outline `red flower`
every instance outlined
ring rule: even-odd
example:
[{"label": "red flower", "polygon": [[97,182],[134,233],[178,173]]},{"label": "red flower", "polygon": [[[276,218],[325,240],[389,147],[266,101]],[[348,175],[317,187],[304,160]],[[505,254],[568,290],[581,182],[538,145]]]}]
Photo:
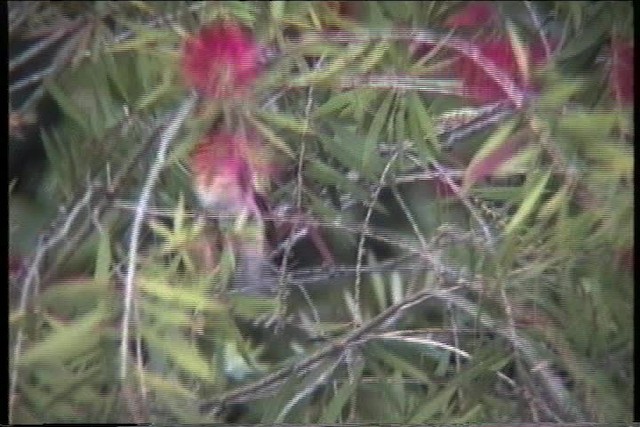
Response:
[{"label": "red flower", "polygon": [[[503,89],[491,75],[476,62],[466,56],[461,56],[456,63],[456,70],[463,83],[463,95],[480,103],[492,102],[507,99]],[[485,42],[478,45],[481,54],[509,78],[522,90],[529,90],[528,83],[524,79],[517,63],[512,45],[505,41],[497,41],[493,42]],[[540,46],[535,46],[529,49],[529,56],[530,66],[540,65],[546,60],[544,53]]]},{"label": "red flower", "polygon": [[633,104],[634,98],[634,49],[632,44],[618,39],[614,39],[611,44],[612,62],[609,84],[614,94],[616,100],[623,105],[629,105]]},{"label": "red flower", "polygon": [[257,43],[238,25],[228,22],[221,22],[202,30],[198,35],[187,40],[184,47],[182,67],[184,76],[189,85],[194,87],[208,96],[215,98],[227,98],[240,96],[246,93],[260,73],[259,50]]},{"label": "red flower", "polygon": [[207,135],[193,152],[191,159],[191,167],[193,174],[194,189],[204,207],[215,212],[229,214],[238,213],[245,209],[251,212],[257,212],[256,191],[254,184],[254,180],[267,177],[266,168],[261,162],[265,161],[266,157],[261,146],[254,141],[241,136],[223,132]]},{"label": "red flower", "polygon": [[445,26],[450,28],[459,27],[478,27],[491,25],[497,16],[494,6],[487,2],[470,2],[461,10],[447,19],[444,24]]}]

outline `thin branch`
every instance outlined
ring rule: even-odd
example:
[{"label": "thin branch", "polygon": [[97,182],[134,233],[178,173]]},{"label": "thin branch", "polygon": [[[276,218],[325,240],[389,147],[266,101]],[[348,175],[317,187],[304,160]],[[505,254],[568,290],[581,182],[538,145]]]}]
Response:
[{"label": "thin branch", "polygon": [[56,64],[51,64],[51,65],[33,73],[30,75],[14,83],[9,86],[9,93],[11,94],[26,87],[34,84],[39,82],[52,73],[58,68]]},{"label": "thin branch", "polygon": [[[477,305],[462,296],[450,294],[443,294],[441,298],[468,313],[471,317],[479,319],[483,326],[497,333],[510,342],[514,348],[521,353],[530,366],[536,366],[540,359],[531,342],[525,338],[521,337],[510,328],[504,326],[479,309]],[[537,371],[547,391],[567,414],[571,414],[578,421],[583,421],[584,419],[577,405],[572,400],[568,391],[562,383],[550,370],[547,366],[542,366]],[[554,414],[554,418],[560,419],[561,418]]]},{"label": "thin branch", "polygon": [[196,99],[195,95],[191,95],[182,105],[161,136],[156,158],[150,170],[140,195],[133,223],[130,242],[128,249],[129,254],[125,284],[125,291],[124,310],[122,323],[120,355],[120,379],[124,381],[126,377],[129,333],[129,327],[133,294],[134,294],[134,283],[140,234],[145,211],[148,205],[152,190],[164,165],[170,145],[195,104]]},{"label": "thin branch", "polygon": [[366,323],[358,327],[342,339],[322,348],[299,363],[287,366],[251,384],[239,388],[223,395],[214,401],[203,405],[203,411],[210,411],[215,412],[217,408],[226,403],[239,403],[246,402],[256,399],[257,394],[267,389],[271,389],[291,375],[297,372],[306,372],[326,357],[335,354],[340,354],[359,341],[367,334],[373,331],[386,320],[406,308],[422,302],[430,298],[462,288],[462,286],[454,286],[446,289],[432,289],[421,291],[390,307]]},{"label": "thin branch", "polygon": [[426,240],[417,223],[417,222],[405,202],[398,190],[396,185],[393,185],[391,188],[393,194],[410,224],[414,233],[418,239],[421,245],[423,250],[427,250],[427,244]]},{"label": "thin branch", "polygon": [[[404,335],[405,331],[395,331],[393,332],[374,334],[365,338],[370,339],[377,339],[396,340],[402,342],[421,344],[443,349],[455,354],[457,361],[459,357],[464,357],[465,359],[472,360],[473,358],[469,353],[461,349],[459,345],[455,344],[454,346],[426,337],[417,337]],[[516,382],[505,374],[498,370],[497,376],[511,387],[516,388],[517,386]],[[454,335],[458,332],[457,331],[453,331]]]},{"label": "thin branch", "polygon": [[462,94],[460,81],[454,80],[438,80],[410,76],[386,75],[374,76],[361,76],[345,77],[340,80],[340,86],[345,89],[354,88],[368,88],[398,90],[410,90],[442,95],[453,96],[461,96]]},{"label": "thin branch", "polygon": [[[434,31],[411,29],[377,29],[359,32],[358,34],[343,32],[306,33],[300,42],[314,42],[320,40],[324,41],[349,42],[367,42],[373,39],[394,40],[408,40],[416,42],[437,45],[448,35]],[[502,90],[515,107],[519,109],[523,106],[525,99],[525,94],[508,74],[500,69],[495,63],[484,56],[477,45],[457,37],[451,37],[445,43],[446,47],[463,55],[472,61],[490,77]]]},{"label": "thin branch", "polygon": [[356,262],[356,275],[354,287],[355,291],[354,299],[356,304],[360,304],[360,292],[361,276],[362,262],[364,254],[364,244],[368,230],[369,223],[373,212],[373,207],[377,202],[388,172],[398,156],[398,151],[388,161],[381,175],[376,189],[373,194],[363,222],[358,246]]},{"label": "thin branch", "polygon": [[544,29],[543,29],[538,15],[530,1],[524,0],[524,3],[531,16],[532,21],[537,30],[545,52],[546,59],[549,60],[551,57],[551,49],[546,35]]},{"label": "thin branch", "polygon": [[66,25],[51,34],[47,37],[33,44],[17,56],[10,60],[9,67],[9,72],[13,71],[18,67],[22,65],[49,47],[59,39],[69,32],[75,29],[79,22],[78,20],[73,25]]},{"label": "thin branch", "polygon": [[[302,208],[303,180],[303,169],[306,147],[306,136],[309,126],[309,120],[313,103],[313,96],[314,86],[309,86],[307,93],[307,102],[305,112],[304,128],[297,168],[297,182],[295,194],[297,212],[301,212]],[[286,287],[285,275],[288,265],[290,255],[295,242],[291,237],[297,235],[300,230],[298,229],[299,221],[297,215],[292,225],[289,236],[291,243],[285,246],[280,267],[278,290],[279,311],[274,315],[283,317],[283,313],[286,313],[286,303],[289,293]],[[310,299],[307,299],[316,319],[318,319],[317,312]],[[323,61],[322,57],[315,65],[314,68],[320,67]],[[302,293],[307,297],[306,292]],[[278,324],[282,327],[282,322]]]},{"label": "thin branch", "polygon": [[342,362],[344,356],[342,353],[333,364],[320,375],[318,377],[313,383],[306,387],[291,398],[280,412],[275,421],[277,423],[282,423],[287,413],[301,400],[313,392],[317,387],[326,382],[329,377]]},{"label": "thin branch", "polygon": [[[48,238],[41,238],[41,242],[37,247],[36,252],[29,265],[26,276],[21,287],[21,295],[18,310],[22,313],[26,313],[27,305],[30,292],[32,286],[36,286],[40,278],[40,269],[43,258],[48,251],[60,241],[66,238],[72,225],[82,210],[88,206],[94,191],[94,187],[90,185],[83,196],[68,214],[65,221],[59,229],[52,235]],[[10,399],[9,408],[10,420],[12,413],[13,405],[15,401],[18,376],[18,366],[24,339],[22,326],[17,333],[16,342],[13,353],[13,366],[11,376],[9,395]]]},{"label": "thin branch", "polygon": [[493,254],[495,251],[495,240],[492,235],[487,224],[482,218],[473,205],[463,193],[459,186],[449,177],[445,169],[442,168],[438,162],[434,159],[432,162],[433,166],[441,173],[441,177],[455,193],[456,195],[470,212],[473,217],[480,226],[487,240],[489,249]]}]

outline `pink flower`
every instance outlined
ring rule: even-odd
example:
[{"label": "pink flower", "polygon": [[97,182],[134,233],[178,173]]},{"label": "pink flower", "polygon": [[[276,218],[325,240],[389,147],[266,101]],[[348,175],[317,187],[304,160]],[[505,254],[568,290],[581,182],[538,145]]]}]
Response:
[{"label": "pink flower", "polygon": [[[513,46],[509,41],[501,40],[492,41],[460,42],[466,44],[464,49],[445,48],[451,55],[454,60],[452,68],[432,77],[439,78],[452,78],[459,79],[463,85],[460,95],[477,104],[494,102],[510,99],[504,88],[497,79],[503,78],[514,85],[517,90],[525,93],[536,89],[524,77],[516,59]],[[538,43],[528,47],[527,51],[530,68],[542,65],[547,61],[547,56],[541,44]],[[431,43],[418,43],[410,47],[416,56],[425,56],[435,47]],[[480,54],[481,60],[467,56],[461,51],[474,49]],[[500,75],[491,75],[492,70],[483,64],[492,65]]]},{"label": "pink flower", "polygon": [[[508,99],[503,89],[491,75],[476,62],[469,58],[461,55],[455,65],[456,72],[463,84],[463,95],[479,103],[493,102]],[[528,90],[532,89],[524,79],[517,63],[512,45],[506,41],[495,41],[493,42],[484,42],[477,45],[482,55],[510,79],[511,79],[520,90]],[[533,46],[528,50],[530,66],[537,66],[547,61],[541,46]]]},{"label": "pink flower", "polygon": [[634,101],[634,49],[632,44],[619,39],[614,39],[611,44],[611,48],[612,62],[609,80],[610,86],[614,94],[616,101],[623,105],[632,105]]},{"label": "pink flower", "polygon": [[197,35],[188,39],[184,45],[182,67],[184,77],[188,84],[210,97],[215,98],[230,98],[242,96],[249,90],[261,71],[258,44],[241,27],[234,23],[228,22],[220,22],[204,29]]}]

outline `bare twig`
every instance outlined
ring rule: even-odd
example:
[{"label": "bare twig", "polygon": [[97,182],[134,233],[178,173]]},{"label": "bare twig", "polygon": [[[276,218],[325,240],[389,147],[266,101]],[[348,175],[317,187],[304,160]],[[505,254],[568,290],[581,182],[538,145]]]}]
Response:
[{"label": "bare twig", "polygon": [[133,223],[130,242],[128,250],[129,254],[125,284],[125,291],[124,310],[122,323],[120,355],[120,379],[125,380],[127,371],[127,362],[129,329],[132,301],[134,290],[134,283],[140,234],[145,211],[146,211],[153,188],[166,160],[167,152],[173,140],[195,104],[196,96],[192,94],[180,108],[161,136],[155,161],[152,165],[140,195]]},{"label": "bare twig", "polygon": [[[296,201],[296,209],[298,213],[302,211],[303,177],[303,167],[305,158],[306,144],[306,135],[308,131],[311,111],[313,104],[313,94],[314,88],[311,84],[308,89],[307,94],[307,102],[305,110],[304,128],[297,168],[297,182],[295,195]],[[278,290],[279,311],[274,315],[282,317],[286,310],[286,300],[289,293],[286,287],[285,275],[287,268],[289,259],[295,240],[292,239],[291,243],[284,247],[283,255],[280,267]],[[296,216],[290,231],[290,238],[299,232],[298,216]],[[303,293],[312,310],[315,319],[319,322],[318,313],[305,291]],[[322,57],[315,65],[316,68],[321,66],[323,59]]]},{"label": "bare twig", "polygon": [[480,226],[488,243],[488,247],[492,253],[495,251],[495,241],[486,223],[469,200],[463,193],[459,186],[449,177],[447,173],[436,160],[432,160],[432,164],[441,174],[441,178],[444,179],[449,186],[455,193],[469,211],[473,217]]},{"label": "bare twig", "polygon": [[454,286],[444,289],[426,290],[415,294],[391,306],[374,318],[354,330],[341,340],[324,347],[297,364],[285,367],[273,373],[258,381],[225,394],[214,402],[203,405],[203,411],[210,411],[213,407],[213,412],[226,403],[238,403],[250,401],[256,398],[257,394],[267,389],[272,390],[284,381],[289,376],[297,372],[307,372],[328,356],[340,354],[351,346],[355,344],[379,326],[386,320],[409,307],[444,293],[449,293],[461,288],[461,286]]},{"label": "bare twig", "polygon": [[[59,242],[65,239],[70,230],[72,225],[80,212],[87,208],[94,192],[94,187],[90,185],[83,196],[68,214],[65,221],[57,231],[48,238],[42,238],[31,261],[21,288],[21,295],[18,310],[22,313],[26,313],[29,295],[32,286],[36,286],[39,281],[41,264],[46,253]],[[22,328],[20,328],[17,333],[16,341],[13,353],[13,366],[11,376],[9,396],[10,397],[9,410],[10,420],[12,415],[13,403],[14,403],[18,377],[18,365],[21,354],[22,346],[24,338]]]},{"label": "bare twig", "polygon": [[551,49],[547,37],[543,28],[542,27],[538,14],[534,9],[533,4],[532,6],[531,1],[525,0],[524,3],[531,16],[532,21],[537,30],[545,52],[546,59],[549,60],[551,57]]},{"label": "bare twig", "polygon": [[10,60],[9,67],[9,72],[11,72],[45,50],[70,31],[74,29],[78,22],[72,25],[66,25],[51,34],[47,37],[35,43],[16,57]]},{"label": "bare twig", "polygon": [[[471,316],[479,319],[481,324],[485,327],[495,332],[509,341],[512,345],[524,358],[530,366],[536,366],[540,359],[532,343],[525,338],[521,337],[508,326],[504,326],[499,322],[490,317],[488,314],[480,311],[477,305],[462,296],[453,294],[443,294],[442,298],[458,308],[466,312]],[[547,391],[555,400],[563,410],[578,421],[583,421],[584,417],[576,405],[572,400],[568,391],[559,379],[551,371],[547,366],[541,366],[536,372],[542,381]],[[553,417],[562,421],[560,417],[554,414]]]},{"label": "bare twig", "polygon": [[377,187],[374,192],[371,199],[362,225],[362,229],[358,245],[356,263],[356,275],[354,287],[355,291],[354,297],[356,304],[360,304],[360,292],[361,276],[362,262],[364,254],[364,243],[366,239],[370,220],[373,212],[373,207],[378,201],[379,196],[386,180],[386,177],[392,165],[398,156],[398,152],[396,152],[389,160],[381,174]]},{"label": "bare twig", "polygon": [[276,423],[282,423],[287,413],[302,399],[313,392],[317,387],[324,383],[341,363],[344,357],[344,353],[337,357],[337,360],[328,367],[325,371],[320,374],[316,380],[292,397],[282,409],[275,420]]},{"label": "bare twig", "polygon": [[[342,32],[306,33],[301,42],[314,42],[318,40],[329,40],[339,42],[366,42],[377,38],[385,40],[410,40],[416,42],[436,45],[444,40],[447,35],[433,31],[410,29],[378,29],[359,32],[357,34]],[[525,95],[508,73],[504,72],[494,63],[482,54],[481,50],[474,43],[455,37],[451,37],[445,43],[446,47],[463,55],[475,63],[480,68],[499,86],[516,108],[520,109],[524,103]]]},{"label": "bare twig", "polygon": [[397,90],[411,90],[435,94],[446,95],[462,95],[461,86],[460,81],[449,79],[450,80],[421,78],[410,76],[386,75],[375,76],[362,76],[346,77],[342,78],[340,84],[342,88],[371,88]]}]

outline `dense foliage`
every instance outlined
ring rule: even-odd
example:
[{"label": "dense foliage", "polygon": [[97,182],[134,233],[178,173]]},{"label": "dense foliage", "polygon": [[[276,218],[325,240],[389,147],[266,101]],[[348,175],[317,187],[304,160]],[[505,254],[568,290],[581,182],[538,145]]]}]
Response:
[{"label": "dense foliage", "polygon": [[10,74],[10,416],[12,422],[335,423],[629,422],[632,416],[633,212],[633,10],[631,2],[231,2],[19,2],[9,2]]}]

